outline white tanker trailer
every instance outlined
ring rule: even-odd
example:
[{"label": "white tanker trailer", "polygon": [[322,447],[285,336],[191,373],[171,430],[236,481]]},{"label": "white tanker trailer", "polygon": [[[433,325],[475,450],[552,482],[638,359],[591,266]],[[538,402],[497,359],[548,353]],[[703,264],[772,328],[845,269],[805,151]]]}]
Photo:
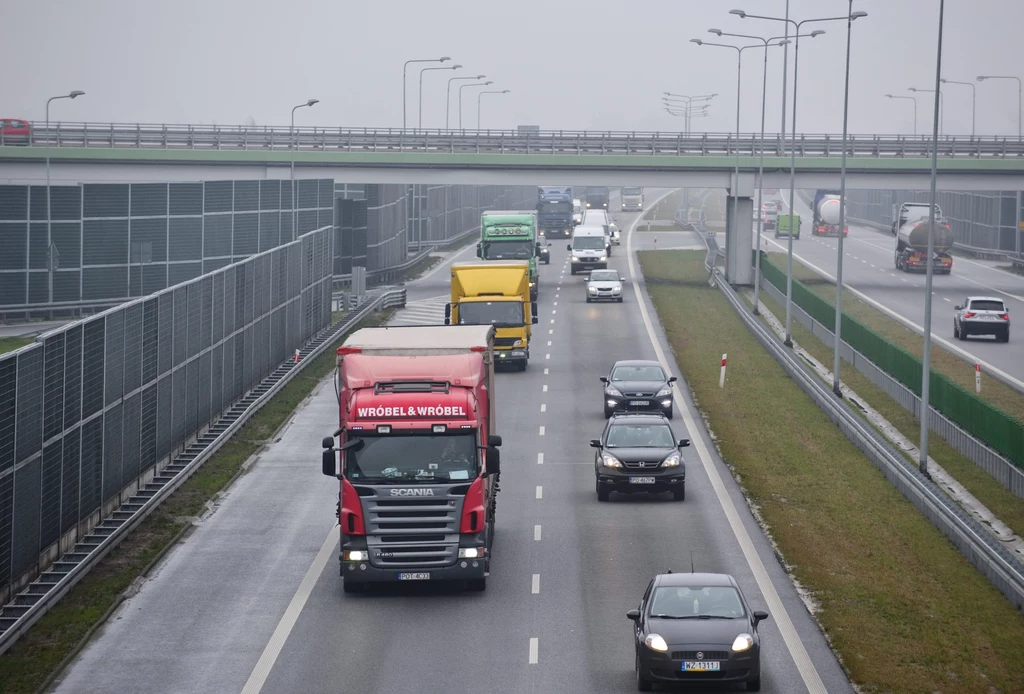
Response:
[{"label": "white tanker trailer", "polygon": [[[812,201],[812,235],[819,236],[839,236],[839,224],[840,198],[839,191],[831,190],[817,190]],[[843,234],[848,234],[848,225],[844,224],[843,229]]]}]

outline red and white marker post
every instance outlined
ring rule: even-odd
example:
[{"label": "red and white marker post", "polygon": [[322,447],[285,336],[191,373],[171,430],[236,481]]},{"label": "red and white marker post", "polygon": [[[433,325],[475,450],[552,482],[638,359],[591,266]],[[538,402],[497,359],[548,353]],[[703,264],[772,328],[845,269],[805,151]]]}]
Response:
[{"label": "red and white marker post", "polygon": [[719,384],[720,388],[724,388],[725,380],[727,359],[727,355],[723,353],[721,358],[721,362],[720,377]]},{"label": "red and white marker post", "polygon": [[299,349],[296,349],[294,353],[294,363],[298,363],[300,360],[300,353]]},{"label": "red and white marker post", "polygon": [[975,379],[976,393],[979,394],[981,393],[981,374],[980,363],[975,363]]}]

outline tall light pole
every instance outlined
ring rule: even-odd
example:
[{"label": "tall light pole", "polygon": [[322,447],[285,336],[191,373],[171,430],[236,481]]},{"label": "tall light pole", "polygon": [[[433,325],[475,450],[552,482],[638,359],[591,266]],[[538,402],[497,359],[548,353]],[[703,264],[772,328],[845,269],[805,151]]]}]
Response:
[{"label": "tall light pole", "polygon": [[292,140],[293,148],[291,159],[291,196],[292,218],[292,240],[298,238],[297,223],[297,204],[295,182],[295,153],[298,148],[298,144],[294,136],[294,128],[295,112],[298,108],[307,107],[311,107],[320,102],[316,99],[310,99],[306,102],[295,106],[291,109],[291,115],[290,136]]},{"label": "tall light pole", "polygon": [[944,84],[952,84],[963,85],[971,87],[972,93],[972,132],[971,130],[972,139],[975,135],[976,109],[976,88],[974,83],[963,81],[950,80],[943,78],[939,81]]},{"label": "tall light pole", "polygon": [[[696,95],[692,96],[672,93],[665,91],[662,99],[664,102],[679,101],[685,102],[685,106],[688,108],[693,105],[693,102],[708,102],[719,94],[715,93],[702,95]],[[690,123],[688,118],[685,125],[685,130],[688,134],[690,130]]]},{"label": "tall light pole", "polygon": [[422,129],[422,107],[423,85],[423,73],[427,71],[438,70],[455,70],[460,69],[464,66],[457,64],[452,66],[436,67],[429,67],[421,69],[419,75],[418,117],[418,129]]},{"label": "tall light pole", "polygon": [[[792,276],[794,231],[792,227],[795,205],[796,126],[798,75],[798,67],[800,30],[803,24],[819,22],[845,20],[850,15],[835,17],[816,18],[798,21],[790,19],[748,14],[741,10],[730,10],[730,14],[734,14],[744,18],[751,18],[785,22],[795,27],[793,110],[791,121],[792,133],[790,183],[790,227],[788,236],[787,271],[786,326],[786,336],[783,344],[792,348],[792,333],[791,329],[792,315]],[[823,34],[824,30],[815,30],[810,33],[811,37]]]},{"label": "tall light pole", "polygon": [[922,371],[919,462],[919,469],[926,477],[930,477],[927,467],[930,403],[930,371],[932,292],[936,194],[938,134],[939,130],[939,112],[944,0],[939,0],[939,18],[935,86],[935,102],[933,108],[933,122],[929,217],[929,227],[926,262],[924,334],[922,365]]},{"label": "tall light pole", "polygon": [[46,208],[47,242],[48,295],[48,303],[53,303],[53,283],[56,261],[51,229],[51,210],[52,206],[51,197],[50,170],[50,147],[49,114],[50,103],[55,100],[64,99],[74,99],[85,94],[84,91],[74,90],[67,94],[51,97],[47,101],[45,107],[46,140]]},{"label": "tall light pole", "polygon": [[445,130],[449,129],[450,96],[451,84],[454,81],[459,81],[477,79],[482,79],[486,77],[486,75],[478,75],[472,76],[453,77],[448,80],[446,98],[446,109]]},{"label": "tall light pole", "polygon": [[504,90],[492,90],[482,91],[478,93],[478,109],[477,130],[481,130],[481,110],[482,96],[486,94],[506,94],[510,92],[510,90],[506,89]]},{"label": "tall light pole", "polygon": [[908,91],[919,93],[930,93],[938,91],[939,96],[938,98],[940,118],[939,133],[944,132],[944,100],[940,90],[922,89],[912,87],[908,87]]},{"label": "tall light pole", "polygon": [[917,135],[917,102],[915,97],[889,94],[885,94],[885,97],[889,99],[893,99],[912,100],[914,111],[914,117],[913,132],[915,139]]},{"label": "tall light pole", "polygon": [[403,97],[402,101],[403,107],[403,129],[407,128],[406,123],[407,110],[406,106],[407,88],[406,84],[407,74],[407,68],[410,63],[429,63],[438,62],[442,63],[451,59],[450,57],[445,56],[437,59],[414,59],[406,61],[403,66]]},{"label": "tall light pole", "polygon": [[486,86],[493,84],[493,81],[487,80],[489,81],[478,83],[464,84],[459,87],[459,129],[463,129],[462,120],[462,92],[465,87]]},{"label": "tall light pole", "polygon": [[1018,139],[1021,139],[1022,135],[1021,117],[1022,111],[1022,82],[1020,78],[1015,76],[987,75],[981,75],[976,78],[978,82],[993,79],[1016,80],[1018,84]]}]

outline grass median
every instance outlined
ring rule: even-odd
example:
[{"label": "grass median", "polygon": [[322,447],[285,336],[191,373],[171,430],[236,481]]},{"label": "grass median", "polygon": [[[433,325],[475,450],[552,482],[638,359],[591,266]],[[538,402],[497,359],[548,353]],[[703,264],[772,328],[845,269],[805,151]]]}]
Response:
[{"label": "grass median", "polygon": [[0,354],[4,354],[13,351],[33,342],[35,338],[31,337],[7,337],[3,338],[0,338]]},{"label": "grass median", "polygon": [[[899,321],[888,316],[845,289],[843,296],[843,312],[920,359],[922,355],[923,345],[922,336]],[[981,398],[1020,421],[1024,421],[1024,394],[992,377],[982,370]],[[932,370],[941,373],[969,392],[975,392],[975,372],[973,366],[933,341],[936,348],[931,351]],[[794,258],[793,276],[804,283],[812,291],[827,301],[831,306],[835,306],[835,284]],[[786,267],[785,254],[772,252],[769,256],[775,266],[784,272]],[[932,332],[937,333],[946,322],[938,322]]]},{"label": "grass median", "polygon": [[[335,345],[311,361],[202,466],[94,568],[50,611],[35,624],[0,659],[0,692],[7,694],[29,694],[37,691],[54,677],[130,592],[135,582],[149,572],[159,560],[192,527],[193,519],[204,513],[210,500],[233,481],[245,462],[268,442],[317,384],[334,369],[336,348],[344,336]],[[389,317],[390,311],[369,316],[360,326],[380,325]]]},{"label": "grass median", "polygon": [[[707,288],[703,251],[640,252],[639,256],[651,296],[683,374],[712,430],[724,460],[734,469],[794,575],[811,594],[817,606],[816,615],[853,680],[865,692],[1024,691],[1024,618],[841,433],[752,337],[717,289]],[[729,353],[729,379],[725,389],[718,389],[720,353]]]}]

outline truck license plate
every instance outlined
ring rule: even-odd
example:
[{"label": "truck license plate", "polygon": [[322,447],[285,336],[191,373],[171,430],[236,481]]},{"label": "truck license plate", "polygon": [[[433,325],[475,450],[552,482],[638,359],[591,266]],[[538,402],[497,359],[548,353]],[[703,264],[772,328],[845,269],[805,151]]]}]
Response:
[{"label": "truck license plate", "polygon": [[720,663],[716,661],[684,661],[682,664],[682,671],[687,672],[718,672],[720,669]]},{"label": "truck license plate", "polygon": [[653,477],[629,477],[629,484],[655,484],[655,478]]},{"label": "truck license plate", "polygon": [[430,580],[430,572],[423,572],[421,573],[399,573],[399,580]]},{"label": "truck license plate", "polygon": [[649,406],[650,401],[646,400],[633,400],[628,402],[630,406]]}]

